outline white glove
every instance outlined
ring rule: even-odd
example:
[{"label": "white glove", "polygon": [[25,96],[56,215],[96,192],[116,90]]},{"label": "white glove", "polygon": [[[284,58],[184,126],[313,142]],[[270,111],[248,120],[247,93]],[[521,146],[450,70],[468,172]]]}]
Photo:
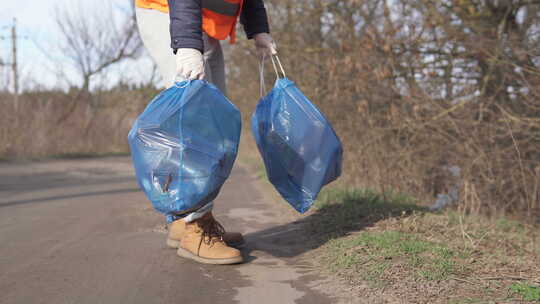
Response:
[{"label": "white glove", "polygon": [[203,54],[199,50],[190,48],[181,48],[177,50],[176,57],[176,63],[177,69],[176,74],[176,78],[180,80],[193,80],[198,79],[202,80],[205,76],[204,67],[204,63]]},{"label": "white glove", "polygon": [[257,49],[257,53],[262,57],[270,57],[277,54],[277,47],[270,34],[266,33],[259,33],[259,34],[254,35],[255,45]]}]

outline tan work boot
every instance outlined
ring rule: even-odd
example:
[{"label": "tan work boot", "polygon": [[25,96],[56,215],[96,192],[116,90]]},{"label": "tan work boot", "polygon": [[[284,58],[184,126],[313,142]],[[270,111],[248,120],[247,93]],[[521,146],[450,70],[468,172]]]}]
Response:
[{"label": "tan work boot", "polygon": [[[180,242],[185,234],[186,228],[186,223],[182,218],[171,223],[168,228],[168,233],[167,242],[166,242],[169,247],[176,248],[180,247]],[[223,241],[229,246],[234,247],[242,247],[245,243],[244,239],[241,233],[235,232],[225,232],[222,236]],[[220,227],[221,225],[214,218],[211,212],[208,213],[212,220],[217,222]]]},{"label": "tan work boot", "polygon": [[226,245],[222,238],[224,232],[223,227],[213,219],[212,215],[209,213],[201,218],[189,223],[185,223],[185,231],[180,242],[177,253],[179,256],[191,259],[201,263],[210,264],[234,264],[244,262],[239,250]]}]

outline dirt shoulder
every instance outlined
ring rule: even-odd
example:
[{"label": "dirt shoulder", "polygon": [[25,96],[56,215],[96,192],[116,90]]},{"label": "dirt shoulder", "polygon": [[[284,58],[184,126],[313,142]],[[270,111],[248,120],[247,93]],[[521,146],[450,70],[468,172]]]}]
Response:
[{"label": "dirt shoulder", "polygon": [[370,295],[369,303],[540,303],[540,234],[538,228],[504,218],[492,219],[477,215],[466,215],[455,209],[433,214],[406,197],[395,195],[382,195],[366,190],[326,190],[312,213],[309,234],[325,242],[310,253],[323,272],[339,278],[358,295]]},{"label": "dirt shoulder", "polygon": [[504,218],[495,219],[477,215],[467,215],[456,209],[433,213],[407,196],[392,194],[383,195],[368,190],[327,188],[323,191],[314,207],[306,215],[299,215],[283,201],[267,180],[263,164],[253,147],[247,147],[240,156],[238,160],[254,174],[262,191],[289,213],[302,228],[301,239],[307,241],[301,258],[309,263],[311,270],[332,277],[326,286],[335,293],[348,294],[351,303],[487,303],[540,303],[540,234],[538,228]]}]

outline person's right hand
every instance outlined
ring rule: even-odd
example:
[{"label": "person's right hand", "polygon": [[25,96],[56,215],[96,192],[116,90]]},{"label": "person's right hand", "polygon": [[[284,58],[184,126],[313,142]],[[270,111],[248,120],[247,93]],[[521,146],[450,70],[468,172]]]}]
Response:
[{"label": "person's right hand", "polygon": [[254,36],[255,45],[257,50],[257,52],[261,58],[265,58],[264,57],[268,58],[272,56],[277,54],[277,47],[271,35],[267,33],[259,33]]},{"label": "person's right hand", "polygon": [[176,77],[179,80],[193,80],[198,79],[202,80],[205,76],[204,67],[204,63],[203,54],[199,50],[190,48],[181,48],[177,50],[176,59],[176,64],[177,68]]}]

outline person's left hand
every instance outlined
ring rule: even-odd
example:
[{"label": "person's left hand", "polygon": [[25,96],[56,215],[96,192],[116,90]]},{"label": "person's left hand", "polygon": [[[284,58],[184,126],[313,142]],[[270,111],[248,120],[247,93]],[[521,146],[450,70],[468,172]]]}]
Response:
[{"label": "person's left hand", "polygon": [[271,35],[267,33],[259,33],[254,36],[255,43],[256,49],[257,47],[257,52],[260,57],[270,57],[277,54],[277,47]]}]

